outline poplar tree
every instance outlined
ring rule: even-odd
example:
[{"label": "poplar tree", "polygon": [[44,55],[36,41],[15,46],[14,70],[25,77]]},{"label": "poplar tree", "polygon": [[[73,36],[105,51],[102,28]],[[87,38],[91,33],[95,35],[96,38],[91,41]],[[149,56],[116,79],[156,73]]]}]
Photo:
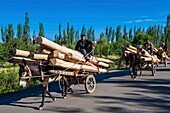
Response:
[{"label": "poplar tree", "polygon": [[39,36],[45,37],[44,36],[44,28],[43,23],[39,23]]}]

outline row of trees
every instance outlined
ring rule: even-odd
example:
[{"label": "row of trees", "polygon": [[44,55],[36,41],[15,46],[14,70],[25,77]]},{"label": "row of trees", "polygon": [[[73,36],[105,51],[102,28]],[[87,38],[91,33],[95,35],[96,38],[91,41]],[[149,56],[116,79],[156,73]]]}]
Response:
[{"label": "row of trees", "polygon": [[[167,18],[166,24],[165,26],[159,25],[151,26],[146,29],[142,27],[138,27],[130,28],[128,31],[126,25],[123,26],[123,29],[120,25],[115,28],[110,27],[112,26],[106,26],[105,31],[101,33],[99,37],[95,37],[95,29],[92,27],[88,28],[88,29],[83,25],[81,30],[76,30],[73,25],[70,25],[70,23],[67,23],[67,27],[63,29],[61,24],[58,25],[58,34],[55,35],[54,40],[56,43],[67,46],[67,47],[74,48],[76,43],[80,38],[80,34],[86,34],[87,38],[88,39],[93,41],[95,45],[95,49],[94,54],[101,57],[104,56],[108,57],[107,56],[115,54],[117,55],[121,55],[121,47],[122,47],[128,44],[132,44],[132,45],[136,46],[140,43],[143,43],[146,37],[150,38],[155,47],[157,47],[163,42],[165,42],[169,49],[170,51],[170,15],[168,15]],[[16,35],[12,24],[8,24],[8,25],[4,27],[3,25],[1,28],[1,36],[2,42],[0,42],[0,67],[10,68],[7,70],[9,71],[4,71],[0,70],[0,80],[1,78],[0,87],[0,94],[2,94],[20,90],[19,86],[18,85],[18,67],[14,66],[10,67],[7,67],[6,64],[1,64],[1,62],[6,62],[8,58],[12,57],[13,50],[16,48],[24,50],[28,50],[34,52],[36,49],[35,45],[36,43],[36,38],[37,36],[35,30],[33,32],[31,36],[30,34],[30,30],[28,13],[26,13],[25,19],[25,23],[23,24],[19,24],[18,23]],[[43,23],[39,23],[39,31],[38,36],[45,36],[45,32],[44,30]],[[30,86],[38,83],[36,82],[38,81],[32,81],[31,83],[30,81]]]},{"label": "row of trees", "polygon": [[[74,47],[76,43],[80,38],[80,34],[86,34],[87,38],[87,39],[92,40],[95,44],[96,48],[94,54],[102,56],[103,55],[107,56],[109,55],[116,54],[120,55],[121,53],[121,47],[127,44],[138,45],[136,44],[143,43],[143,41],[146,37],[150,37],[152,41],[156,48],[157,47],[161,44],[159,43],[165,42],[166,46],[170,44],[170,15],[168,15],[167,18],[166,24],[165,26],[161,25],[157,25],[151,26],[146,29],[142,27],[136,28],[138,27],[130,28],[128,31],[126,25],[124,25],[122,30],[120,25],[115,29],[110,26],[106,27],[105,31],[100,34],[100,37],[95,37],[95,29],[91,26],[88,30],[83,24],[81,31],[80,30],[76,30],[72,24],[71,26],[69,22],[68,21],[67,26],[67,27],[62,29],[62,25],[60,23],[58,26],[58,34],[56,34],[54,38],[54,42],[64,45],[68,46],[66,47],[74,48]],[[17,29],[17,34],[15,38],[15,34],[14,32],[13,25],[9,23],[7,27],[1,27],[1,37],[2,41],[0,44],[0,60],[4,61],[10,57],[12,52],[14,48],[23,49],[33,51],[35,51],[35,46],[30,43],[30,36],[33,40],[32,44],[36,43],[36,33],[34,29],[33,33],[31,37],[30,34],[30,30],[28,13],[26,13],[24,25],[20,24],[18,24]],[[43,23],[39,23],[39,31],[38,35],[41,36],[45,36],[44,27],[43,28]]]}]

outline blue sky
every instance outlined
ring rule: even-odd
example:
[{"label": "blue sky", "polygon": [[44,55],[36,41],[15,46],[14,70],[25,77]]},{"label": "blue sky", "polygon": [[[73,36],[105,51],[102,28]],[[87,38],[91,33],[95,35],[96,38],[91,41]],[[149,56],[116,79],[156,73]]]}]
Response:
[{"label": "blue sky", "polygon": [[0,26],[7,26],[7,24],[12,23],[15,30],[15,35],[17,31],[17,24],[24,24],[25,18],[25,13],[28,12],[30,20],[30,25],[31,29],[30,36],[35,29],[37,35],[39,31],[39,22],[42,22],[44,25],[45,33],[45,37],[50,39],[54,39],[54,35],[58,33],[58,24],[61,23],[63,28],[61,29],[66,28],[67,22],[70,22],[71,25],[74,25],[75,29],[79,29],[81,33],[81,30],[83,23],[87,29],[91,26],[95,29],[95,33],[96,39],[101,32],[105,31],[106,26],[112,26],[115,30],[118,25],[122,25],[126,24],[127,28],[130,28],[135,26],[139,27],[140,26],[147,28],[151,25],[157,25],[159,24],[164,25],[166,21],[167,15],[170,14],[170,0],[1,0],[0,7]]}]

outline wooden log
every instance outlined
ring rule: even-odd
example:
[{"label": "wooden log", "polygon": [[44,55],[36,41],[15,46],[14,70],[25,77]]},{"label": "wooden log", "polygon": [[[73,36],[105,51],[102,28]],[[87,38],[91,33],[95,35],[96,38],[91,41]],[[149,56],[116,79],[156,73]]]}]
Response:
[{"label": "wooden log", "polygon": [[114,63],[114,62],[108,59],[101,58],[92,56],[94,58],[98,61],[101,62],[110,63]]},{"label": "wooden log", "polygon": [[30,58],[38,60],[48,60],[48,55],[44,54],[41,54],[31,53]]},{"label": "wooden log", "polygon": [[42,53],[49,54],[53,51],[49,49],[48,48],[41,44],[42,45],[38,45],[36,46],[36,50],[40,53]]},{"label": "wooden log", "polygon": [[49,58],[58,58],[64,60],[65,58],[65,54],[63,54],[57,51],[52,51],[49,56]]},{"label": "wooden log", "polygon": [[126,54],[130,54],[132,52],[125,50],[124,53]]},{"label": "wooden log", "polygon": [[51,51],[47,50],[48,49],[43,49],[41,53],[50,54],[51,54]]},{"label": "wooden log", "polygon": [[14,56],[19,56],[26,57],[30,57],[28,56],[32,53],[30,51],[26,51],[17,49],[15,49],[13,53]]},{"label": "wooden log", "polygon": [[165,60],[170,60],[170,59],[167,55],[166,52],[162,52],[162,57],[165,58],[167,59]]},{"label": "wooden log", "polygon": [[72,59],[72,60],[85,62],[87,61],[85,60],[83,55],[82,57],[76,56],[76,54],[70,53],[69,52],[66,56],[66,59]]},{"label": "wooden log", "polygon": [[129,49],[131,48],[126,48],[126,50],[134,54],[137,54],[137,50]]},{"label": "wooden log", "polygon": [[47,39],[42,37],[38,37],[38,43],[41,44],[42,44],[49,48],[49,49],[56,50],[64,54],[66,54],[71,53],[76,55],[77,56],[82,57],[84,56],[80,53],[76,51],[62,46]]},{"label": "wooden log", "polygon": [[52,65],[58,66],[61,67],[68,69],[78,70],[82,69],[89,72],[107,72],[107,70],[105,69],[98,68],[100,69],[96,68],[92,67],[93,66],[83,65],[77,64],[69,62],[68,62],[55,58],[51,59],[50,60]]},{"label": "wooden log", "polygon": [[134,47],[130,45],[127,45],[126,47],[131,49],[137,51],[137,48]]},{"label": "wooden log", "polygon": [[142,55],[141,59],[144,61],[150,61],[154,63],[157,63],[161,61],[156,57],[154,56],[148,57],[143,57]]},{"label": "wooden log", "polygon": [[103,62],[98,62],[98,64],[96,65],[103,67],[108,68],[109,66],[110,65]]},{"label": "wooden log", "polygon": [[39,62],[38,61],[27,58],[21,57],[10,57],[12,58],[8,59],[8,62],[11,63],[19,63],[17,64],[22,63],[23,63],[23,60],[25,60],[28,65],[39,65]]},{"label": "wooden log", "polygon": [[154,55],[154,56],[156,60],[157,64],[160,64],[158,63],[162,61],[156,57],[158,56],[156,55]]},{"label": "wooden log", "polygon": [[141,59],[144,61],[152,61],[152,58],[150,57],[143,57],[142,55]]},{"label": "wooden log", "polygon": [[154,48],[153,52],[154,51],[156,54],[158,51],[158,49]]},{"label": "wooden log", "polygon": [[147,57],[151,57],[151,56],[147,51],[143,49],[141,53],[143,57],[144,56]]},{"label": "wooden log", "polygon": [[99,62],[99,61],[95,59],[97,58],[92,57],[90,57],[90,63],[91,61],[94,65],[104,67],[109,67],[109,65],[103,62]]}]

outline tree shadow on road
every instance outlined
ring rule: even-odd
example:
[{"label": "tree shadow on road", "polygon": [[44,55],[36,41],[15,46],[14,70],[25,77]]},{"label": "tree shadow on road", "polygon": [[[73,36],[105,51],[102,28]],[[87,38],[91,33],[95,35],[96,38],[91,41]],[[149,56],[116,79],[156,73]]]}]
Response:
[{"label": "tree shadow on road", "polygon": [[[33,87],[28,88],[21,91],[8,94],[4,95],[0,95],[0,105],[6,105],[20,107],[24,107],[37,109],[38,108],[32,105],[38,103],[40,104],[41,103],[41,98],[43,97],[41,97],[43,90],[42,83],[41,85],[37,85]],[[52,82],[54,83],[50,83],[49,86],[49,91],[51,92],[55,92],[59,93],[61,92],[58,86],[58,82]],[[20,100],[24,98],[28,98],[26,97],[35,97],[40,98],[40,101],[38,98],[38,102],[36,99],[35,102],[17,102]],[[55,96],[55,98],[62,98],[62,96]],[[52,100],[50,101],[45,101],[45,103],[49,103],[53,101]],[[46,96],[45,99],[46,97],[46,99],[50,97]],[[32,104],[31,106],[28,104]]]},{"label": "tree shadow on road", "polygon": [[[115,107],[114,104],[119,106],[124,105],[129,106],[129,103],[134,103],[132,104],[139,107],[140,105],[141,107],[142,108],[146,108],[147,110],[152,109],[155,109],[155,111],[153,110],[151,111],[155,113],[168,113],[170,109],[170,79],[154,79],[136,80],[125,80],[111,79],[113,80],[103,81],[106,83],[113,83],[119,85],[119,87],[123,87],[127,89],[129,89],[127,88],[134,89],[129,93],[125,93],[123,94],[127,96],[121,97],[119,95],[107,96],[93,96],[94,98],[98,98],[102,100],[98,102],[104,105],[111,104],[112,102],[113,106],[108,108],[112,110],[113,108],[115,113],[117,109],[117,112],[130,112],[120,107],[120,108],[114,109],[114,108]],[[104,111],[102,112],[107,112],[107,109],[100,109]],[[140,112],[146,112],[145,109],[143,109],[145,110]],[[154,96],[155,94],[156,96],[156,97]],[[131,106],[133,107],[135,106]],[[146,111],[148,112],[150,111]],[[157,110],[158,109],[160,110]]]},{"label": "tree shadow on road", "polygon": [[[39,103],[40,105],[41,101],[40,101],[41,99],[41,95],[43,91],[43,89],[42,85],[38,85],[30,88],[25,89],[21,91],[9,94],[4,95],[0,95],[0,105],[6,105],[18,107],[25,107],[30,108],[37,109],[38,106],[36,107],[33,105]],[[105,79],[112,77],[117,77],[126,76],[128,73],[126,69],[122,70],[121,70],[114,72],[102,73],[104,74],[96,75],[95,77],[97,81],[97,82],[101,82]],[[53,82],[55,83],[50,83],[49,90],[50,92],[54,92],[61,93],[61,92],[58,86],[58,82]],[[35,102],[20,102],[18,101],[24,98],[28,98],[26,97],[36,97],[40,98],[40,100],[35,100]],[[77,95],[85,94],[85,92],[81,91],[80,92],[82,93],[78,94],[74,94],[76,95],[79,96]],[[55,98],[62,98],[62,96],[58,96]],[[52,101],[47,101],[44,103],[49,103]]]}]

